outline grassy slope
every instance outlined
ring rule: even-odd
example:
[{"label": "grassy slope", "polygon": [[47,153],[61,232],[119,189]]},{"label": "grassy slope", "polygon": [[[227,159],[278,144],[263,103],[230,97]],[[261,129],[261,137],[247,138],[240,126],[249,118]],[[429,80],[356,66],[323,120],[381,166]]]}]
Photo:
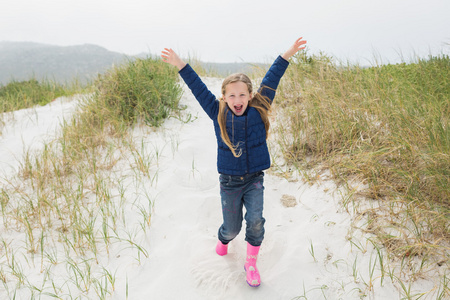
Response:
[{"label": "grassy slope", "polygon": [[[334,179],[348,185],[350,195],[346,198],[345,205],[361,197],[373,200],[374,208],[357,208],[357,214],[366,220],[362,230],[375,234],[378,244],[386,248],[394,257],[406,260],[419,258],[422,262],[421,271],[432,269],[440,270],[449,264],[449,245],[450,239],[449,220],[450,198],[450,80],[450,58],[446,56],[432,57],[409,64],[386,65],[363,68],[356,66],[338,66],[327,56],[310,57],[304,54],[296,57],[289,69],[280,88],[282,118],[278,142],[288,163],[295,166],[311,179],[315,178],[314,174],[325,169],[331,170]],[[402,267],[404,272],[410,265],[405,263]],[[355,182],[363,184],[356,187]]]}]

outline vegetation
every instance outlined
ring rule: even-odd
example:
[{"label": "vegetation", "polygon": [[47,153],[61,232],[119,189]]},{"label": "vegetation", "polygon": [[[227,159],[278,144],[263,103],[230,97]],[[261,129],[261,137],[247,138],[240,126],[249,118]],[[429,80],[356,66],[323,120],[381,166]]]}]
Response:
[{"label": "vegetation", "polygon": [[180,89],[176,81],[177,75],[176,70],[158,61],[150,59],[138,59],[131,60],[124,66],[112,69],[103,76],[101,76],[97,82],[97,88],[93,102],[89,104],[91,113],[101,110],[107,113],[109,118],[113,118],[126,123],[131,124],[135,123],[139,120],[143,120],[148,124],[154,126],[159,126],[164,119],[168,117],[169,113],[174,110],[178,109]]},{"label": "vegetation", "polygon": [[[385,276],[391,278],[406,299],[420,299],[424,294],[413,295],[408,282],[430,274],[439,274],[441,284],[434,291],[439,300],[449,296],[449,277],[450,141],[449,123],[450,109],[450,60],[448,56],[431,57],[409,64],[386,65],[367,68],[336,65],[331,57],[300,54],[294,58],[278,90],[278,117],[274,137],[290,170],[293,166],[312,182],[329,170],[333,179],[347,189],[342,204],[354,217],[354,227],[370,234],[366,244],[354,240],[351,231],[347,238],[352,245],[364,252],[372,245],[374,250],[368,277],[362,281],[372,291],[376,268],[381,269],[381,285]],[[65,120],[59,138],[45,145],[39,153],[27,152],[16,177],[1,179],[0,199],[2,236],[0,242],[2,265],[0,269],[0,283],[10,297],[37,298],[44,296],[59,298],[95,297],[103,300],[113,293],[115,286],[115,272],[101,262],[101,253],[133,255],[138,263],[148,252],[138,232],[146,232],[150,224],[153,202],[146,189],[157,180],[158,148],[148,152],[143,139],[137,141],[131,129],[140,125],[160,126],[167,117],[179,113],[181,88],[177,85],[177,71],[156,59],[136,59],[111,69],[99,77],[71,120]],[[3,112],[46,103],[59,96],[74,93],[57,85],[30,80],[26,82],[14,82],[0,89],[0,96]],[[44,275],[41,283],[32,282],[27,270],[37,266]],[[362,280],[355,256],[352,269],[355,282]],[[60,278],[55,278],[54,273],[62,264],[66,267]],[[310,255],[317,261],[314,245],[310,240]],[[388,260],[382,255],[387,250]]]},{"label": "vegetation", "polygon": [[[400,271],[416,277],[430,270],[445,270],[449,265],[450,235],[449,221],[450,197],[450,80],[450,58],[445,55],[420,59],[416,63],[378,66],[367,68],[356,66],[337,66],[329,56],[297,55],[285,76],[279,95],[282,112],[278,128],[277,141],[286,161],[312,181],[325,170],[330,170],[333,179],[347,186],[349,192],[344,201],[345,207],[356,214],[355,225],[362,220],[366,220],[360,228],[375,235],[378,245],[384,246],[395,259],[400,259],[404,262]],[[367,208],[355,199],[362,198],[372,199],[373,207]],[[414,259],[422,259],[419,270],[410,266]]]},{"label": "vegetation", "polygon": [[[2,237],[0,241],[4,263],[0,269],[0,282],[9,296],[32,299],[42,295],[58,298],[94,297],[103,300],[115,290],[115,272],[106,264],[102,264],[100,253],[125,253],[134,257],[139,264],[142,258],[149,255],[142,243],[140,231],[145,233],[150,224],[153,202],[146,189],[152,186],[157,176],[157,155],[146,152],[143,141],[135,141],[129,126],[144,123],[157,126],[172,113],[177,113],[181,90],[176,84],[178,74],[160,61],[146,59],[133,61],[110,70],[107,74],[100,76],[94,85],[95,92],[85,99],[72,119],[64,121],[61,136],[44,146],[42,151],[35,153],[27,151],[16,178],[2,178],[5,183],[0,191]],[[42,273],[46,274],[40,283],[29,281],[28,266],[32,268],[39,265]],[[65,266],[66,273],[59,273],[59,278],[54,278],[53,271],[61,265]],[[128,178],[122,178],[125,170],[129,170]],[[129,185],[135,187],[127,192]]]},{"label": "vegetation", "polygon": [[79,89],[75,88],[68,88],[60,84],[48,81],[44,81],[40,82],[34,78],[27,81],[13,81],[4,86],[0,86],[0,113],[8,112],[31,107],[37,105],[46,105],[56,98],[73,94]]},{"label": "vegetation", "polygon": [[86,87],[83,88],[76,82],[70,85],[64,85],[53,82],[47,80],[41,81],[35,79],[31,79],[26,81],[10,81],[7,85],[3,86],[0,85],[0,135],[1,137],[3,127],[5,123],[5,119],[6,115],[4,113],[32,107],[39,105],[43,106],[49,103],[55,99],[62,96],[69,96],[84,91],[88,91]]}]

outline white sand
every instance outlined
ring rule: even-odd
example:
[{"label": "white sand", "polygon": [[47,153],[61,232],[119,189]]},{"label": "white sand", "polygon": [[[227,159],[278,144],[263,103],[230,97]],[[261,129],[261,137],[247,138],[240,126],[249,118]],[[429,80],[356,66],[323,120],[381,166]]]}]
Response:
[{"label": "white sand", "polygon": [[[265,177],[265,203],[266,233],[258,261],[262,284],[257,288],[250,288],[245,281],[244,265],[246,246],[243,232],[230,244],[228,256],[220,257],[215,252],[218,229],[221,223],[221,212],[216,157],[216,144],[212,122],[202,110],[186,87],[182,102],[188,106],[187,112],[197,118],[192,122],[184,123],[174,118],[167,120],[163,127],[154,132],[144,129],[135,129],[134,134],[137,142],[144,141],[149,153],[157,148],[160,157],[153,171],[158,180],[152,185],[147,182],[136,183],[132,177],[133,172],[129,165],[111,176],[123,176],[130,203],[136,201],[137,195],[147,193],[154,203],[151,225],[147,232],[136,229],[136,240],[148,251],[148,257],[142,256],[137,260],[136,251],[117,246],[111,247],[109,256],[106,252],[99,255],[99,265],[115,272],[115,292],[107,299],[125,299],[128,289],[128,299],[354,299],[360,299],[364,294],[369,299],[401,299],[399,290],[385,277],[382,286],[377,253],[364,236],[359,239],[357,233],[351,233],[351,217],[340,207],[340,197],[332,183],[326,181],[315,185],[304,184],[301,177],[289,181],[268,172]],[[9,122],[0,138],[0,178],[14,175],[23,156],[24,149],[39,149],[43,143],[55,136],[63,118],[68,118],[76,106],[76,102],[59,99],[48,106],[15,112],[15,120]],[[39,272],[39,259],[35,264],[23,263],[31,281],[41,282],[43,274]],[[221,79],[206,78],[205,82],[216,96],[220,91]],[[61,277],[69,276],[64,267],[56,265],[50,272],[57,282],[61,269]],[[428,290],[432,288],[431,283],[418,281],[412,286],[412,290]],[[132,206],[126,206],[131,208],[126,213],[130,219],[138,217]],[[14,246],[14,238],[9,231],[4,237]],[[94,299],[98,297],[94,291],[80,297]],[[0,299],[6,299],[6,292],[0,283]],[[351,244],[347,238],[353,238],[353,242],[362,248],[364,253]],[[5,264],[4,251],[2,247],[0,263]],[[283,206],[282,199],[292,201]],[[371,266],[375,266],[372,277],[370,273]],[[49,295],[40,299],[52,299]],[[21,244],[18,234],[16,243]]]}]

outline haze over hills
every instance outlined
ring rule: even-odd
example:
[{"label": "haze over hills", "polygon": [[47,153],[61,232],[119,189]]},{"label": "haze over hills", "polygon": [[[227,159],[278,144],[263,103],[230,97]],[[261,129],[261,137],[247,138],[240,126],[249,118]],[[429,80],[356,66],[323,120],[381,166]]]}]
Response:
[{"label": "haze over hills", "polygon": [[98,73],[102,73],[114,64],[119,64],[128,58],[123,54],[109,51],[107,49],[94,45],[87,44],[83,45],[63,47],[29,42],[0,42],[0,83],[5,84],[9,82],[13,79],[17,81],[27,80],[32,78],[41,79],[45,78],[62,83],[69,82],[77,78],[83,83],[96,77]]},{"label": "haze over hills", "polygon": [[[16,42],[0,41],[0,85],[5,85],[12,80],[19,81],[28,80],[34,78],[40,80],[47,79],[61,83],[67,83],[76,79],[83,84],[93,79],[114,65],[118,65],[136,57],[145,57],[150,54],[141,54],[137,56],[128,56],[124,54],[110,51],[102,47],[96,45],[88,44],[72,46],[59,46],[43,44],[31,42]],[[212,71],[219,76],[223,76],[231,73],[240,72],[249,73],[252,65],[248,63],[201,63],[204,68]]]}]

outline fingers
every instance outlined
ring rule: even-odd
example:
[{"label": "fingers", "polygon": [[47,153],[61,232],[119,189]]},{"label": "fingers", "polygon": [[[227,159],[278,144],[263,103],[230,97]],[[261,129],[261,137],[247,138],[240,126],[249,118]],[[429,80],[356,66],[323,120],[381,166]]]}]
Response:
[{"label": "fingers", "polygon": [[164,55],[167,56],[169,56],[171,53],[171,49],[166,48],[165,47],[163,51],[160,52]]},{"label": "fingers", "polygon": [[169,54],[175,52],[170,48],[163,48],[165,49],[161,52],[164,53]]},{"label": "fingers", "polygon": [[297,39],[295,43],[296,45],[300,46],[306,44],[307,42],[306,40],[302,40],[302,36],[301,38]]},{"label": "fingers", "polygon": [[297,50],[302,50],[306,48],[306,46],[301,47],[301,46],[306,44],[308,42],[305,40],[301,40],[304,38],[302,37],[299,38],[295,41],[294,46]]},{"label": "fingers", "polygon": [[165,50],[161,51],[161,56],[164,62],[169,62],[169,61],[171,57],[174,52],[171,48],[165,48],[163,49]]},{"label": "fingers", "polygon": [[165,50],[161,51],[161,55],[163,62],[168,63],[174,66],[178,67],[179,71],[180,70],[187,64],[181,60],[173,49],[169,48],[165,48],[163,49]]},{"label": "fingers", "polygon": [[299,51],[305,49],[306,47],[307,46],[302,46],[308,42],[305,40],[303,40],[303,37],[299,37],[294,43],[294,44],[281,56],[287,60],[294,55]]}]

